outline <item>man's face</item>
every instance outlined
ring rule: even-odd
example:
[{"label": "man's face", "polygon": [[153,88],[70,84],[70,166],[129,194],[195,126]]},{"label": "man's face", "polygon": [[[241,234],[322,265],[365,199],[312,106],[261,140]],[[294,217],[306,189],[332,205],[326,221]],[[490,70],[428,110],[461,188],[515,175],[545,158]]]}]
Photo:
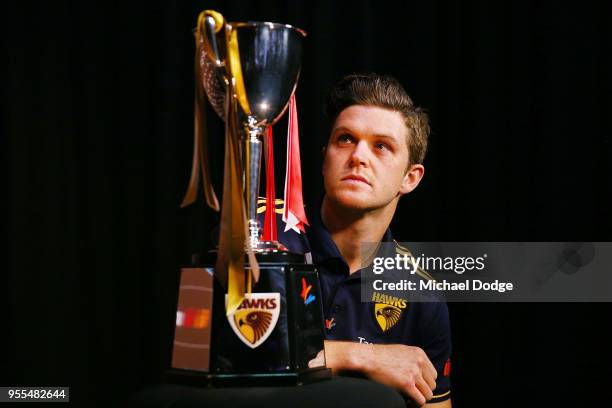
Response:
[{"label": "man's face", "polygon": [[395,204],[398,197],[414,189],[420,180],[422,170],[418,175],[416,182],[412,170],[407,172],[409,156],[406,140],[408,130],[400,113],[382,108],[372,106],[354,105],[343,110],[338,116],[333,126],[325,154],[323,166],[324,184],[327,198],[340,207],[361,210],[372,210],[384,207],[391,203]]}]

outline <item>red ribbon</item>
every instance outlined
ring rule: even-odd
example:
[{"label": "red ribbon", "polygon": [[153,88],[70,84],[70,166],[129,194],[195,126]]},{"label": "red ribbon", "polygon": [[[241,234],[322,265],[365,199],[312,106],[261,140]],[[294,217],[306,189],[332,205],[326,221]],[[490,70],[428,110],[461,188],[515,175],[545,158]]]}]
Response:
[{"label": "red ribbon", "polygon": [[289,119],[287,149],[287,160],[285,184],[285,190],[283,220],[286,224],[285,231],[292,229],[297,232],[305,232],[304,225],[309,225],[304,208],[302,193],[302,184],[299,139],[298,118],[295,94],[291,96],[289,104]]},{"label": "red ribbon", "polygon": [[274,166],[273,139],[272,127],[270,125],[267,130],[265,142],[266,176],[266,208],[263,235],[262,239],[265,241],[277,241],[277,235],[275,203],[275,189]]}]

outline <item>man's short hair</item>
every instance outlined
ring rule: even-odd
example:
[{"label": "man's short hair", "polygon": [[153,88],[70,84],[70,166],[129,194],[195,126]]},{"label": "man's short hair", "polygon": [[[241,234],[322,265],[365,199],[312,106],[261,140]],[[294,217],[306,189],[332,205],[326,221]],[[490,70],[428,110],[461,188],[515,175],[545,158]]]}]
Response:
[{"label": "man's short hair", "polygon": [[391,110],[400,113],[408,130],[407,143],[409,154],[410,164],[422,164],[425,157],[430,131],[428,115],[423,109],[416,107],[402,85],[394,77],[370,73],[364,74],[351,74],[343,77],[331,90],[326,109],[326,113],[331,125],[335,121],[338,115],[345,109],[353,105],[374,106]]}]

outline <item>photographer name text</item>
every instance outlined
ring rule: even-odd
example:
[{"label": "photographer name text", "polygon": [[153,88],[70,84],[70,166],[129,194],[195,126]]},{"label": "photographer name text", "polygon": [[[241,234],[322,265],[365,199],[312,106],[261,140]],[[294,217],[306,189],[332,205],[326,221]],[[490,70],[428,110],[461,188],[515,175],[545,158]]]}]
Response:
[{"label": "photographer name text", "polygon": [[422,280],[417,282],[406,280],[402,280],[395,282],[386,282],[382,280],[373,280],[373,289],[379,291],[494,291],[502,293],[513,290],[515,285],[511,282],[502,282],[498,280],[491,282],[484,281],[477,279],[469,279],[462,282],[449,282],[445,280],[440,281],[428,280]]}]

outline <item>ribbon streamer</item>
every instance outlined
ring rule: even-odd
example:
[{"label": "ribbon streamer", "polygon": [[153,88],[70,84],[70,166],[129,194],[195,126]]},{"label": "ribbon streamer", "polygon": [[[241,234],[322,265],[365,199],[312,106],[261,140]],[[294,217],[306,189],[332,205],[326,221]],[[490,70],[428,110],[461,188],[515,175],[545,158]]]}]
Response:
[{"label": "ribbon streamer", "polygon": [[[253,251],[247,247],[248,230],[244,197],[243,192],[243,164],[240,159],[239,136],[236,126],[237,119],[236,100],[232,97],[233,87],[230,82],[227,93],[226,102],[226,132],[223,199],[222,204],[219,246],[215,270],[215,275],[221,284],[227,287],[228,299],[225,312],[229,315],[239,307],[243,300],[246,286],[246,292],[251,293],[253,278],[256,282],[259,277],[259,267]],[[245,269],[245,247],[250,270]]]},{"label": "ribbon streamer", "polygon": [[235,117],[234,100],[231,96],[231,86],[229,86],[226,98],[226,125],[223,198],[222,202],[219,247],[215,269],[215,275],[221,284],[227,288],[228,298],[226,309],[228,315],[237,309],[244,297],[245,288],[244,250],[247,235],[246,226],[246,216],[242,191],[242,164],[239,159],[238,136],[233,122]]},{"label": "ribbon streamer", "polygon": [[266,165],[266,208],[264,226],[263,235],[262,239],[265,241],[277,241],[276,211],[275,210],[275,188],[274,165],[273,138],[272,126],[269,126],[265,137],[264,146]]},{"label": "ribbon streamer", "polygon": [[298,233],[306,231],[304,225],[309,225],[304,208],[302,192],[302,185],[301,168],[299,144],[299,134],[297,108],[295,93],[290,97],[289,106],[289,116],[287,150],[287,161],[285,183],[283,221],[286,223],[284,231],[291,229]]},{"label": "ribbon streamer", "polygon": [[[214,30],[217,34],[224,26],[228,53],[226,69],[229,77],[225,100],[225,147],[223,189],[218,255],[215,266],[215,276],[221,285],[227,288],[228,299],[225,312],[229,315],[239,307],[244,298],[245,290],[250,294],[253,281],[259,280],[259,267],[253,250],[247,246],[248,229],[244,191],[244,164],[241,159],[240,133],[237,128],[238,122],[237,101],[246,114],[251,114],[242,77],[238,44],[236,32],[227,24],[219,13],[209,10],[201,13],[198,19],[196,35],[195,75],[196,73],[194,152],[190,183],[181,208],[196,201],[200,170],[203,176],[204,191],[207,204],[215,210],[219,211],[219,203],[212,187],[208,167],[207,137],[203,120],[205,91],[202,81],[202,47],[211,58],[218,60],[219,56],[215,55],[206,35],[203,31],[206,17],[213,17],[215,24]],[[248,259],[249,269],[245,269],[245,252]]]},{"label": "ribbon streamer", "polygon": [[204,107],[204,87],[202,81],[201,55],[202,29],[203,20],[201,17],[198,22],[195,39],[195,62],[194,66],[195,78],[194,103],[194,146],[191,175],[187,190],[180,207],[183,208],[193,203],[197,198],[197,193],[200,176],[202,173],[203,191],[207,205],[215,211],[219,211],[219,203],[210,178],[210,171],[208,165],[208,141],[204,117],[205,112]]},{"label": "ribbon streamer", "polygon": [[234,83],[235,94],[242,109],[246,115],[251,115],[250,105],[247,98],[245,85],[244,85],[237,35],[237,30],[232,29],[230,25],[227,31],[227,44],[229,67],[230,73]]}]

